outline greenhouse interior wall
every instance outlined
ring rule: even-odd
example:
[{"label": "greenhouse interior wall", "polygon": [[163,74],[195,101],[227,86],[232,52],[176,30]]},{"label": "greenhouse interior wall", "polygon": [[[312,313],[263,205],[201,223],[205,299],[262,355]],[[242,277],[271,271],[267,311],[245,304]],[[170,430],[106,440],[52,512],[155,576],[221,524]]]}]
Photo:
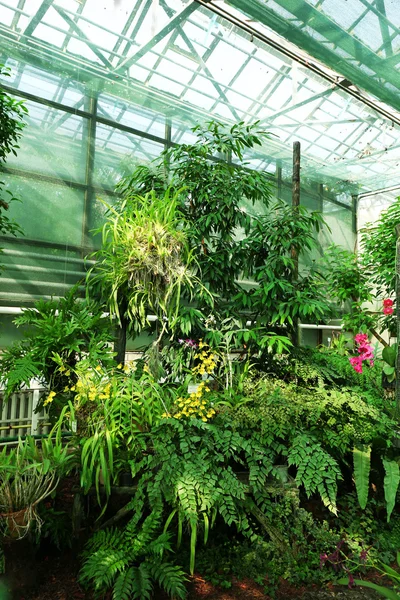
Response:
[{"label": "greenhouse interior wall", "polygon": [[[357,194],[395,185],[398,175],[398,113],[392,120],[378,102],[375,110],[368,94],[363,102],[356,89],[346,90],[341,78],[334,82],[331,69],[307,68],[307,55],[278,36],[278,20],[274,31],[259,19],[253,32],[241,11],[243,27],[234,23],[233,17],[220,15],[213,4],[176,0],[155,2],[53,0],[22,2],[7,0],[0,3],[0,62],[9,67],[11,75],[0,82],[6,91],[25,101],[29,113],[17,157],[10,158],[2,177],[11,193],[22,200],[9,210],[24,230],[24,237],[0,239],[5,270],[0,280],[0,346],[6,346],[21,334],[12,324],[12,309],[29,306],[39,298],[59,297],[85,276],[85,258],[97,245],[93,231],[101,225],[105,209],[103,203],[115,200],[115,184],[137,164],[150,162],[171,145],[193,141],[192,125],[214,118],[227,124],[260,121],[260,126],[273,134],[266,146],[246,156],[250,167],[269,173],[276,197],[291,202],[292,142],[301,142],[301,205],[322,212],[332,232],[321,235],[321,253],[332,241],[353,250],[357,232]],[[303,332],[304,343],[316,343],[316,331]],[[358,206],[367,206],[368,196],[364,195]],[[250,2],[248,8],[259,8],[259,2]],[[376,208],[376,195],[370,206]]]}]

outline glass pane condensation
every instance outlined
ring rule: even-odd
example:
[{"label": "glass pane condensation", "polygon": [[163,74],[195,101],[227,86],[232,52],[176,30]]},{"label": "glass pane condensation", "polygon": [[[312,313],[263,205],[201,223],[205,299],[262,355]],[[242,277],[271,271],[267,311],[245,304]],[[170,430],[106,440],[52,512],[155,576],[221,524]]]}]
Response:
[{"label": "glass pane condensation", "polygon": [[162,144],[151,140],[145,139],[128,132],[102,124],[98,124],[96,131],[94,173],[94,185],[110,190],[114,188],[116,183],[123,177],[131,173],[136,165],[147,163],[153,160],[160,155],[164,148]]},{"label": "glass pane condensation", "polygon": [[17,156],[10,155],[6,166],[17,168],[24,171],[34,172],[53,177],[57,179],[83,183],[85,178],[86,162],[86,142],[87,120],[70,113],[65,112],[28,100],[25,104],[29,112],[25,120],[26,125]]},{"label": "glass pane condensation", "polygon": [[82,226],[84,211],[84,195],[81,190],[72,188],[65,184],[55,184],[40,180],[2,174],[2,178],[6,184],[6,188],[21,202],[14,202],[10,205],[9,216],[17,221],[23,229],[24,237],[37,241],[53,242],[59,244],[82,246]]}]

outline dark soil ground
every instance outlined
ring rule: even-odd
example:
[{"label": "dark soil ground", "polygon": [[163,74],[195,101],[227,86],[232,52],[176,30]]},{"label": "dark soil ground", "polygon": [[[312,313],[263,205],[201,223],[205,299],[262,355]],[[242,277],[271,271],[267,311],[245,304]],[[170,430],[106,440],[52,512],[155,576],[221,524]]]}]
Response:
[{"label": "dark soil ground", "polygon": [[[87,593],[82,589],[77,580],[77,575],[79,568],[79,557],[72,549],[62,554],[45,555],[34,554],[29,550],[29,546],[22,541],[15,543],[6,550],[7,558],[7,576],[0,579],[5,587],[11,590],[9,594],[2,593],[0,588],[0,600],[92,600],[92,595]],[[188,600],[272,600],[265,592],[262,587],[249,580],[233,580],[232,586],[228,591],[214,586],[199,575],[195,574],[188,586]],[[275,597],[276,600],[370,600],[379,598],[374,592],[360,588],[348,589],[344,587],[327,587],[323,589],[311,588],[295,589],[283,581]],[[154,594],[155,600],[166,600],[166,596],[160,592]]]}]

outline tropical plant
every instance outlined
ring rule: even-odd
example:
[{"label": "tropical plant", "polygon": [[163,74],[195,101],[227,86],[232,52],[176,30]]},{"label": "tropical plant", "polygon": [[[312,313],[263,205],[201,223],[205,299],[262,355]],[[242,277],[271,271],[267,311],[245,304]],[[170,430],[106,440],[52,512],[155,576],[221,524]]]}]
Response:
[{"label": "tropical plant", "polygon": [[152,312],[158,319],[162,326],[161,336],[168,324],[169,330],[173,329],[179,309],[183,287],[190,298],[194,285],[201,285],[191,271],[193,256],[188,247],[185,234],[182,228],[183,215],[179,207],[179,192],[172,194],[168,188],[160,198],[153,191],[144,196],[126,194],[121,203],[115,207],[107,205],[107,219],[102,229],[102,247],[91,257],[97,261],[88,273],[88,281],[90,288],[98,288],[100,294],[108,308],[111,317],[116,317],[119,323],[121,340],[117,349],[117,362],[124,362],[127,328],[138,331],[148,324],[148,312]]},{"label": "tropical plant", "polygon": [[[348,560],[348,563],[351,569],[345,569],[349,571],[351,576],[337,580],[339,584],[346,585],[350,587],[357,586],[368,588],[374,590],[381,596],[390,600],[400,600],[400,595],[399,591],[400,583],[400,573],[392,567],[381,562],[377,562],[369,561],[369,566],[372,567],[380,573],[382,577],[388,578],[392,583],[392,587],[387,587],[368,580],[354,579],[353,572],[357,567],[357,563],[353,560]],[[397,556],[397,564],[400,568],[400,554],[398,551]],[[352,567],[352,562],[356,563],[354,567]]]},{"label": "tropical plant", "polygon": [[327,300],[321,275],[314,265],[309,269],[303,268],[299,270],[297,257],[302,258],[306,252],[310,252],[318,247],[316,235],[325,224],[322,215],[317,212],[309,212],[305,207],[291,207],[280,201],[272,206],[268,214],[254,219],[254,225],[249,235],[243,242],[243,247],[247,260],[244,272],[247,277],[253,277],[257,285],[248,290],[241,290],[234,299],[244,310],[248,310],[253,321],[264,326],[268,324],[283,326],[293,334],[297,320],[318,321],[326,317],[330,311],[330,306]]},{"label": "tropical plant", "polygon": [[10,449],[4,446],[0,454],[0,521],[10,535],[19,538],[25,536],[34,521],[40,528],[41,520],[37,510],[38,504],[55,491],[61,476],[67,472],[74,458],[68,452],[68,447],[62,445],[60,435],[53,440],[49,435],[48,439],[43,437],[40,449],[33,438],[28,438],[19,441],[17,447]]},{"label": "tropical plant", "polygon": [[389,383],[395,381],[396,377],[396,365],[398,348],[398,344],[392,344],[385,347],[382,351],[382,359],[384,363],[383,368],[383,372],[386,378]]},{"label": "tropical plant", "polygon": [[[235,526],[250,539],[257,537],[256,529],[260,526],[273,534],[275,528],[266,515],[271,501],[268,484],[276,480],[278,487],[282,482],[279,471],[273,466],[274,454],[272,449],[261,446],[257,436],[248,439],[233,431],[227,426],[223,428],[194,417],[183,420],[179,418],[167,418],[150,432],[137,437],[137,455],[131,462],[133,474],[137,476],[137,493],[131,505],[133,511],[146,499],[151,510],[162,510],[165,517],[165,532],[176,521],[179,546],[184,531],[188,528],[190,539],[190,573],[194,570],[196,546],[201,531],[205,542],[218,514],[226,524]],[[242,479],[239,472],[244,469],[248,471],[248,481]]]},{"label": "tropical plant", "polygon": [[245,159],[245,151],[268,141],[270,135],[256,123],[249,125],[241,122],[229,128],[216,121],[211,121],[203,126],[199,125],[192,128],[197,137],[196,143],[169,148],[149,167],[141,166],[130,176],[121,181],[117,188],[123,197],[154,190],[157,195],[170,184],[177,190],[184,188],[181,194],[181,209],[185,219],[185,229],[190,247],[199,266],[202,281],[218,300],[227,302],[239,289],[237,281],[243,272],[247,259],[237,236],[239,228],[249,233],[252,219],[248,207],[255,204],[262,211],[268,207],[272,194],[271,181],[268,175],[248,168]]},{"label": "tropical plant", "polygon": [[118,481],[118,476],[121,470],[129,470],[129,464],[135,444],[135,437],[141,432],[148,431],[157,424],[168,410],[177,392],[172,388],[160,385],[153,377],[146,366],[141,374],[137,374],[135,364],[129,364],[109,371],[100,365],[93,366],[88,359],[83,359],[76,366],[71,377],[69,391],[72,395],[72,400],[66,405],[59,418],[57,427],[70,427],[71,422],[75,422],[80,450],[81,475],[81,486],[86,494],[93,484],[96,488],[99,504],[103,504],[100,495],[100,485],[106,499],[110,496],[112,483]]},{"label": "tropical plant", "polygon": [[[13,98],[2,89],[0,83],[0,174],[3,170],[3,167],[10,153],[15,155],[19,147],[18,143],[25,125],[23,119],[27,113],[27,109],[23,101],[20,101]],[[0,181],[0,235],[11,235],[15,236],[22,233],[22,231],[18,224],[7,216],[6,211],[8,211],[10,203],[17,200],[9,190],[4,189],[5,185],[4,181]],[[5,77],[10,76],[10,70],[0,63],[0,76]]]},{"label": "tropical plant", "polygon": [[105,318],[99,305],[92,301],[81,300],[77,296],[77,288],[72,288],[65,297],[58,300],[38,300],[33,308],[24,310],[14,321],[17,326],[26,328],[25,339],[12,345],[3,352],[0,359],[0,382],[4,387],[5,398],[25,385],[29,387],[31,379],[37,378],[48,388],[54,400],[50,408],[56,415],[69,396],[64,389],[69,386],[75,365],[86,356],[94,364],[110,365],[114,363],[110,345],[113,338],[109,330],[109,320]]},{"label": "tropical plant", "polygon": [[376,296],[382,298],[388,298],[393,297],[396,286],[395,280],[396,276],[395,261],[396,263],[396,226],[400,224],[400,197],[398,197],[380,216],[374,223],[367,223],[361,234],[361,263],[370,284],[376,291]]},{"label": "tropical plant", "polygon": [[[288,333],[293,333],[298,319],[319,320],[325,317],[330,309],[322,289],[322,278],[315,267],[298,269],[296,256],[317,248],[316,235],[325,224],[320,214],[316,212],[309,213],[304,207],[289,207],[281,201],[271,206],[272,190],[269,176],[251,169],[245,161],[245,151],[268,141],[270,135],[256,123],[249,125],[238,123],[229,129],[220,123],[214,121],[192,128],[198,139],[194,144],[170,148],[149,167],[141,166],[119,183],[118,189],[123,198],[150,190],[160,196],[169,184],[175,189],[183,189],[180,195],[181,211],[185,218],[183,226],[198,266],[201,280],[213,296],[214,308],[211,315],[205,298],[194,291],[195,307],[182,306],[177,319],[177,337],[205,338],[215,347],[220,341],[212,340],[206,324],[212,316],[218,324],[233,318],[236,332],[230,344],[241,350],[244,342],[250,354],[260,353],[264,356],[272,350],[277,353],[289,347]],[[249,281],[240,283],[245,276]]]},{"label": "tropical plant", "polygon": [[326,279],[328,296],[337,302],[338,308],[337,315],[342,317],[345,330],[357,333],[366,330],[374,331],[378,323],[377,316],[363,309],[363,304],[372,300],[373,290],[369,277],[362,264],[361,260],[357,254],[333,244],[326,252]]},{"label": "tropical plant", "polygon": [[[271,448],[280,448],[277,459],[295,467],[293,474],[298,484],[308,496],[318,492],[324,504],[332,511],[336,511],[337,485],[348,472],[348,456],[354,448],[373,447],[374,453],[390,469],[391,477],[384,483],[389,513],[393,496],[397,489],[394,474],[394,465],[387,465],[395,460],[389,454],[391,446],[390,438],[396,425],[385,413],[367,402],[361,393],[350,390],[320,387],[313,388],[301,388],[265,377],[247,384],[245,392],[249,400],[237,409],[226,409],[220,417],[243,436],[260,436],[260,443]],[[355,450],[354,472],[361,505],[365,505],[368,488],[368,472],[364,454]]]},{"label": "tropical plant", "polygon": [[84,561],[79,580],[84,584],[90,584],[99,592],[103,592],[112,587],[114,600],[126,600],[130,598],[137,600],[148,600],[152,597],[154,582],[172,598],[184,598],[186,594],[185,583],[187,578],[181,568],[167,559],[165,555],[171,551],[170,533],[162,532],[161,523],[162,516],[161,511],[154,508],[149,515],[145,516],[143,499],[135,497],[135,515],[122,530],[113,528],[96,532],[86,545],[84,556]]}]

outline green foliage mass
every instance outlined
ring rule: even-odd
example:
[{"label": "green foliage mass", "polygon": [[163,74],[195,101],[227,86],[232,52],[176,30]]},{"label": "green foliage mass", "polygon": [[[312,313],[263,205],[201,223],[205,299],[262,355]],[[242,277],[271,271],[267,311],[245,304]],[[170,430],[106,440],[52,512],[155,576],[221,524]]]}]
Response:
[{"label": "green foliage mass", "polygon": [[396,226],[400,224],[400,196],[384,211],[381,213],[380,217],[375,223],[367,223],[361,234],[361,247],[362,253],[361,257],[362,265],[369,280],[370,286],[375,288],[377,297],[389,298],[393,296],[395,287],[396,268],[395,270],[396,248]]},{"label": "green foliage mass", "polygon": [[149,600],[152,596],[154,582],[166,591],[169,596],[177,598],[184,598],[186,594],[184,585],[186,578],[181,568],[175,565],[163,556],[172,550],[169,533],[159,533],[161,521],[161,511],[154,509],[150,515],[144,517],[143,510],[144,503],[136,496],[135,503],[135,515],[122,531],[114,528],[97,532],[87,544],[83,557],[84,561],[79,580],[84,584],[91,583],[98,592],[104,592],[111,588],[113,589],[113,600]]},{"label": "green foliage mass", "polygon": [[118,321],[125,319],[138,331],[147,324],[147,315],[149,311],[156,315],[161,321],[166,318],[173,320],[179,308],[183,287],[189,296],[194,283],[201,284],[194,278],[189,269],[192,258],[183,229],[184,217],[178,206],[178,194],[171,195],[167,189],[160,198],[153,192],[141,196],[126,193],[122,201],[115,207],[107,205],[107,220],[101,230],[102,236],[102,247],[91,257],[97,261],[88,274],[89,284],[92,288],[98,287],[111,315],[117,317]]},{"label": "green foliage mass", "polygon": [[[2,89],[0,83],[0,176],[9,154],[16,154],[19,147],[18,143],[25,125],[23,118],[27,114],[27,110],[23,102],[13,98]],[[22,231],[18,224],[7,216],[6,211],[8,211],[10,202],[17,200],[10,191],[4,189],[5,183],[0,180],[0,235],[11,235],[15,236],[22,233]],[[0,76],[10,76],[9,69],[0,64]]]},{"label": "green foliage mass", "polygon": [[309,269],[298,269],[297,257],[318,247],[317,234],[325,224],[321,215],[301,207],[288,206],[282,202],[273,202],[270,175],[250,169],[245,160],[245,150],[268,142],[269,134],[256,123],[252,125],[238,124],[230,128],[214,121],[193,129],[198,139],[192,144],[169,148],[151,165],[137,167],[131,176],[124,178],[117,188],[123,199],[151,191],[160,198],[170,186],[179,192],[182,223],[201,280],[213,297],[213,307],[210,308],[209,297],[194,289],[193,298],[196,308],[189,307],[183,303],[177,321],[177,336],[188,335],[199,337],[210,336],[205,325],[211,315],[219,324],[233,317],[236,321],[237,334],[234,339],[238,348],[244,342],[252,354],[259,352],[264,355],[271,349],[280,351],[289,346],[288,335],[293,333],[298,319],[319,321],[328,314],[330,307],[323,289],[323,278],[314,265]]},{"label": "green foliage mass", "polygon": [[[15,343],[3,352],[0,359],[0,383],[4,386],[6,398],[24,385],[29,385],[31,379],[37,378],[49,389],[58,393],[57,397],[61,399],[64,388],[70,384],[70,376],[67,370],[72,369],[83,358],[87,356],[92,364],[102,363],[113,364],[113,357],[109,345],[113,338],[108,319],[103,316],[101,307],[92,301],[81,300],[77,296],[77,289],[73,288],[65,297],[58,300],[38,300],[33,308],[24,310],[22,314],[13,321],[16,325],[25,329],[25,339]],[[66,366],[63,372],[58,369],[57,360]]]}]

